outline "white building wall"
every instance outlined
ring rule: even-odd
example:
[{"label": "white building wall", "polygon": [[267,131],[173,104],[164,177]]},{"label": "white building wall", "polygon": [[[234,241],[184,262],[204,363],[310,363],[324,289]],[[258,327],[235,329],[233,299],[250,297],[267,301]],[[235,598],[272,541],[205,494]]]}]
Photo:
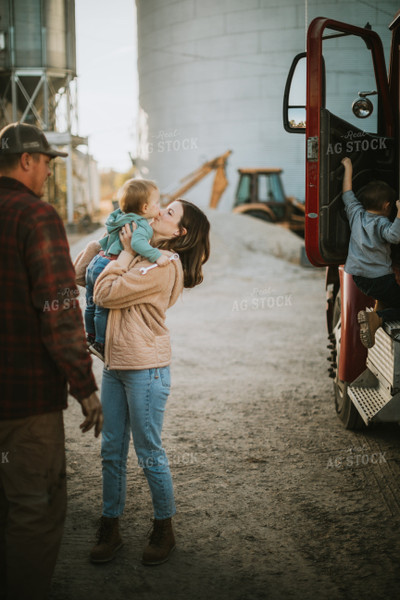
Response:
[{"label": "white building wall", "polygon": [[[305,49],[305,23],[317,16],[324,16],[362,26],[369,22],[382,38],[385,48],[389,48],[390,32],[386,28],[399,8],[396,1],[365,2],[361,0],[309,1],[307,8],[304,0],[136,0],[138,20],[138,56],[141,120],[147,126],[141,128],[139,146],[140,165],[146,175],[155,179],[164,193],[172,190],[182,177],[193,171],[204,162],[230,149],[234,151],[229,160],[228,177],[230,184],[220,204],[220,210],[230,210],[237,182],[237,167],[283,167],[286,193],[304,200],[304,136],[287,134],[282,127],[282,100],[287,74],[294,55]],[[184,195],[204,208],[208,204],[213,177],[211,173],[203,182]],[[338,66],[346,57],[338,52]]]},{"label": "white building wall", "polygon": [[75,150],[73,153],[73,187],[74,209],[83,214],[89,214],[92,218],[100,208],[100,180],[97,162],[91,155]]}]

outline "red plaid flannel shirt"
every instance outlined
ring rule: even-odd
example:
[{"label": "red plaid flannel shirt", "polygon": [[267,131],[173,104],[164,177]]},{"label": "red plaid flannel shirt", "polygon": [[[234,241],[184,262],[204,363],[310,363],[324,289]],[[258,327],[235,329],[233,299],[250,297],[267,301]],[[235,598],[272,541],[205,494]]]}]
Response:
[{"label": "red plaid flannel shirt", "polygon": [[55,209],[32,193],[26,186],[14,179],[0,176],[0,420],[26,417],[62,409],[67,406],[67,381],[70,387],[70,393],[79,400],[86,398],[97,389],[91,368],[92,362],[87,352],[81,311],[78,302],[78,292],[75,282],[75,273],[69,254],[69,248],[63,224]]}]

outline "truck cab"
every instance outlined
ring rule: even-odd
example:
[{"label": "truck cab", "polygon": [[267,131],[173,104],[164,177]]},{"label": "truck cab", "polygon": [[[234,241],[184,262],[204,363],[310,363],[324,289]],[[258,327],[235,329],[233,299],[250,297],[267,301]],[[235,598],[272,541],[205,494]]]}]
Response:
[{"label": "truck cab", "polygon": [[[369,181],[377,179],[385,181],[399,193],[399,69],[400,11],[389,26],[392,33],[389,71],[387,71],[381,38],[368,25],[363,28],[322,17],[315,18],[308,28],[307,51],[296,56],[290,69],[284,95],[283,118],[285,131],[295,134],[304,134],[306,156],[305,245],[308,258],[313,265],[326,268],[328,346],[330,363],[329,374],[334,382],[336,412],[346,428],[353,429],[378,421],[400,421],[400,323],[389,323],[377,331],[375,346],[368,350],[360,343],[357,313],[366,308],[373,310],[374,300],[361,293],[343,267],[347,254],[350,231],[342,200],[343,156],[349,156],[353,164],[353,189],[356,196]],[[398,262],[398,248],[392,248],[392,258],[396,270]],[[355,58],[354,48],[366,53],[363,61]],[[346,56],[346,64],[338,65],[338,56]]]}]

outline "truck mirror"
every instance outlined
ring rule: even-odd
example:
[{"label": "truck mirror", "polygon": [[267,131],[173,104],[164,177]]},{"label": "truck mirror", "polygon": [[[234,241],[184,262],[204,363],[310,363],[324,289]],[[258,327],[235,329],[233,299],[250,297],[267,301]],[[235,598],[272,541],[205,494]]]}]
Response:
[{"label": "truck mirror", "polygon": [[306,53],[304,52],[297,55],[294,59],[290,68],[285,88],[283,102],[283,125],[285,130],[290,133],[305,133],[306,129]]},{"label": "truck mirror", "polygon": [[288,122],[291,133],[294,130],[301,130],[297,132],[305,132],[306,122],[306,111],[305,107],[288,107]]},{"label": "truck mirror", "polygon": [[372,114],[373,110],[373,105],[371,101],[367,98],[357,98],[352,104],[352,111],[354,115],[358,118],[367,118]]},{"label": "truck mirror", "polygon": [[352,107],[353,114],[358,118],[365,118],[369,117],[372,113],[374,108],[373,103],[365,96],[373,95],[377,95],[377,91],[368,91],[364,92],[359,92],[359,97],[353,102]]}]

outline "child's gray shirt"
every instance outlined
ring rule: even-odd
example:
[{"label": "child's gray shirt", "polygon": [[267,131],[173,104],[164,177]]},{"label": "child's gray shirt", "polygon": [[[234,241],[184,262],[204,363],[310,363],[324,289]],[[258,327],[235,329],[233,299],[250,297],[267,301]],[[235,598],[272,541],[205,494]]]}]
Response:
[{"label": "child's gray shirt", "polygon": [[352,191],[346,191],[342,196],[351,231],[348,253],[344,269],[349,274],[372,278],[384,276],[393,272],[390,245],[400,243],[400,219],[396,217],[393,223],[386,217],[368,212],[357,199]]}]

